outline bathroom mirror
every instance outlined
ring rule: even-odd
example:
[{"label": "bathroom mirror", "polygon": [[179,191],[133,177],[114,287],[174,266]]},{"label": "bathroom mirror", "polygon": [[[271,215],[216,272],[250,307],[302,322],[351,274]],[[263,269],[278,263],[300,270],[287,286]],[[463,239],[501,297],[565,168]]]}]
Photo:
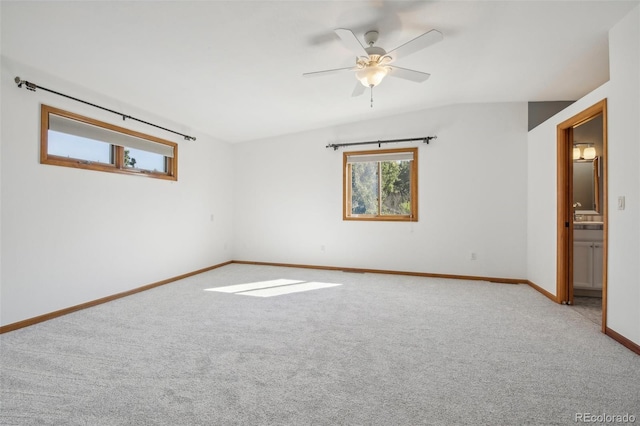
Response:
[{"label": "bathroom mirror", "polygon": [[599,165],[600,161],[598,156],[592,160],[575,160],[573,164],[573,196],[576,213],[581,214],[600,214],[600,187],[599,183],[600,171]]}]

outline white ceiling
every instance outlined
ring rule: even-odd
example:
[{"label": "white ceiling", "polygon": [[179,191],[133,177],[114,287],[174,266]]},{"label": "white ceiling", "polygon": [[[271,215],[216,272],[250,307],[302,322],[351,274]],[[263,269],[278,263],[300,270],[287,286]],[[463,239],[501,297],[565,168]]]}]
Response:
[{"label": "white ceiling", "polygon": [[[561,100],[575,100],[608,80],[608,30],[639,2],[633,1],[421,1],[367,1],[217,1],[1,2],[2,34],[2,55],[70,81],[181,124],[197,137],[199,131],[229,142],[252,140],[456,103]],[[377,45],[389,50],[429,30],[438,28],[444,35],[444,41],[396,62],[400,66],[430,73],[432,78],[421,84],[388,77],[374,91],[374,107],[370,109],[368,93],[355,99],[350,96],[356,81],[349,72],[317,78],[302,78],[304,72],[351,66],[355,59],[332,31],[338,27],[350,28],[360,37],[371,28],[381,32]],[[48,82],[33,81],[46,88]]]}]

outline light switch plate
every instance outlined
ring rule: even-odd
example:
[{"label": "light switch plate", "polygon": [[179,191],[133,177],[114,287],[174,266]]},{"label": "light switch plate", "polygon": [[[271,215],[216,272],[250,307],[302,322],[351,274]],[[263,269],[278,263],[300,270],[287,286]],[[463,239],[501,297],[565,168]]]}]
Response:
[{"label": "light switch plate", "polygon": [[625,196],[618,196],[618,210],[624,210],[625,208]]}]

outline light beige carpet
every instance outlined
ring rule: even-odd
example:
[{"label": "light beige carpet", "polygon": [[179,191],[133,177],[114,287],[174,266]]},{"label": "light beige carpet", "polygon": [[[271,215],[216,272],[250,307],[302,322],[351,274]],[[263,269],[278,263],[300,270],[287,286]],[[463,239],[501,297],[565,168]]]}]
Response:
[{"label": "light beige carpet", "polygon": [[[0,336],[2,385],[0,423],[4,425],[490,425],[575,425],[576,413],[640,414],[640,357],[599,332],[598,327],[570,307],[554,304],[528,286],[465,281],[232,264],[194,277]],[[254,297],[204,290],[208,288],[280,279],[343,285],[271,297]]]}]

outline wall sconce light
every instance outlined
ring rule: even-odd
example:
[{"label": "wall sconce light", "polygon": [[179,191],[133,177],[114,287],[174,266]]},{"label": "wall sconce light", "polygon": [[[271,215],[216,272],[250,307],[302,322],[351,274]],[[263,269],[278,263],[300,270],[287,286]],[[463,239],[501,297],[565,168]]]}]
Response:
[{"label": "wall sconce light", "polygon": [[583,155],[584,159],[589,160],[591,160],[595,158],[596,156],[596,151],[594,147],[590,146],[583,150]]},{"label": "wall sconce light", "polygon": [[[587,160],[593,160],[596,156],[596,151],[595,147],[591,144],[583,143],[576,143],[573,148],[572,155],[573,160],[578,160],[582,159]],[[583,149],[579,147],[583,145],[587,146]]]},{"label": "wall sconce light", "polygon": [[579,147],[575,146],[574,145],[573,152],[573,156],[572,154],[573,160],[577,160],[581,158],[581,151]]}]

